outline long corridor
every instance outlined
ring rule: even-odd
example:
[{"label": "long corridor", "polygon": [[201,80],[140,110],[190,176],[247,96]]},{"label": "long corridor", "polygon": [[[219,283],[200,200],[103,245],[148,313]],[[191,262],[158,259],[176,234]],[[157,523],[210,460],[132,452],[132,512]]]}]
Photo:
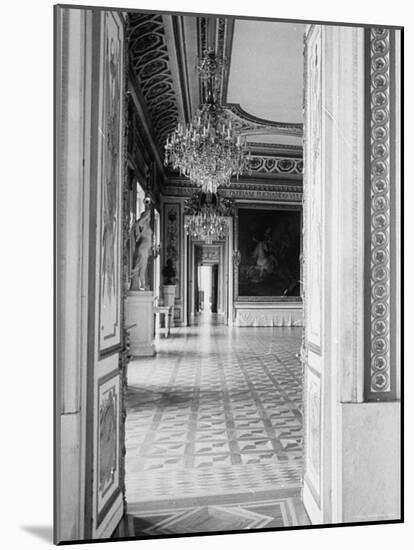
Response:
[{"label": "long corridor", "polygon": [[302,472],[302,372],[298,357],[301,335],[301,328],[239,328],[214,324],[208,315],[198,326],[174,329],[170,338],[157,339],[157,357],[147,359],[136,359],[128,365],[128,379],[126,434],[126,493],[129,518],[120,529],[124,531],[119,536],[247,529],[263,527],[273,528],[309,523],[300,500]]}]

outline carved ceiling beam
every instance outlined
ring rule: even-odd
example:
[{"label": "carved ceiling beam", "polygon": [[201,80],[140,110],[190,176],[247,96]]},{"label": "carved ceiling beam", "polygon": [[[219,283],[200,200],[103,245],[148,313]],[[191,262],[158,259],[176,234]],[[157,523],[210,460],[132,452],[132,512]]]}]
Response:
[{"label": "carved ceiling beam", "polygon": [[163,18],[161,14],[133,13],[130,18],[130,58],[132,66],[146,104],[157,139],[159,151],[162,155],[166,137],[176,126],[179,116],[179,111],[177,105],[177,97],[170,68],[170,61]]}]

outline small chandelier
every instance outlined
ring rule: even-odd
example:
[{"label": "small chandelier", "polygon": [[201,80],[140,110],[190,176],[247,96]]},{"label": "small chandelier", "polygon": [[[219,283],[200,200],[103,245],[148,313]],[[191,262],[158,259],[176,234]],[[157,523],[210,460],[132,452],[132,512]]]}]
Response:
[{"label": "small chandelier", "polygon": [[248,167],[251,158],[246,147],[246,140],[237,134],[228,113],[221,104],[220,99],[225,66],[224,60],[218,59],[214,51],[209,50],[205,52],[204,56],[198,68],[204,92],[205,102],[200,106],[191,122],[185,124],[179,123],[176,129],[168,135],[165,147],[165,155],[164,164],[179,170],[181,175],[188,177],[191,182],[201,187],[203,192],[215,194],[219,186],[229,186],[233,175],[238,178]]},{"label": "small chandelier", "polygon": [[228,223],[225,217],[231,215],[231,211],[232,205],[230,201],[219,201],[217,194],[205,193],[201,192],[196,194],[186,202],[184,213],[186,214],[184,226],[187,235],[210,244],[214,241],[223,240],[228,235],[229,229]]}]

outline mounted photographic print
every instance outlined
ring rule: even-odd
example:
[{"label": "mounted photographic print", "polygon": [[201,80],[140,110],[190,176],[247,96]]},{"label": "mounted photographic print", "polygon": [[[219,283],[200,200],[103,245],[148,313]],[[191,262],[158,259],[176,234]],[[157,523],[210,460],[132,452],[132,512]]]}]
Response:
[{"label": "mounted photographic print", "polygon": [[176,12],[168,11],[59,5],[55,8],[55,274],[56,278],[55,457],[55,542],[60,544],[270,531],[277,547],[282,529],[402,522],[401,403],[403,399],[401,347],[401,151],[402,27],[317,22],[228,15]]}]

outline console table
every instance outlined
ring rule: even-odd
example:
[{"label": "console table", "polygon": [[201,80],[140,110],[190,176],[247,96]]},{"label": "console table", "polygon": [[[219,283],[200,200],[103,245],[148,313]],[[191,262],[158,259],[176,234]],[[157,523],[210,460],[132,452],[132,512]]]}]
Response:
[{"label": "console table", "polygon": [[154,307],[156,333],[159,333],[161,326],[161,316],[164,315],[164,333],[165,337],[169,337],[170,333],[171,322],[173,309],[173,306],[163,306],[162,305]]}]

